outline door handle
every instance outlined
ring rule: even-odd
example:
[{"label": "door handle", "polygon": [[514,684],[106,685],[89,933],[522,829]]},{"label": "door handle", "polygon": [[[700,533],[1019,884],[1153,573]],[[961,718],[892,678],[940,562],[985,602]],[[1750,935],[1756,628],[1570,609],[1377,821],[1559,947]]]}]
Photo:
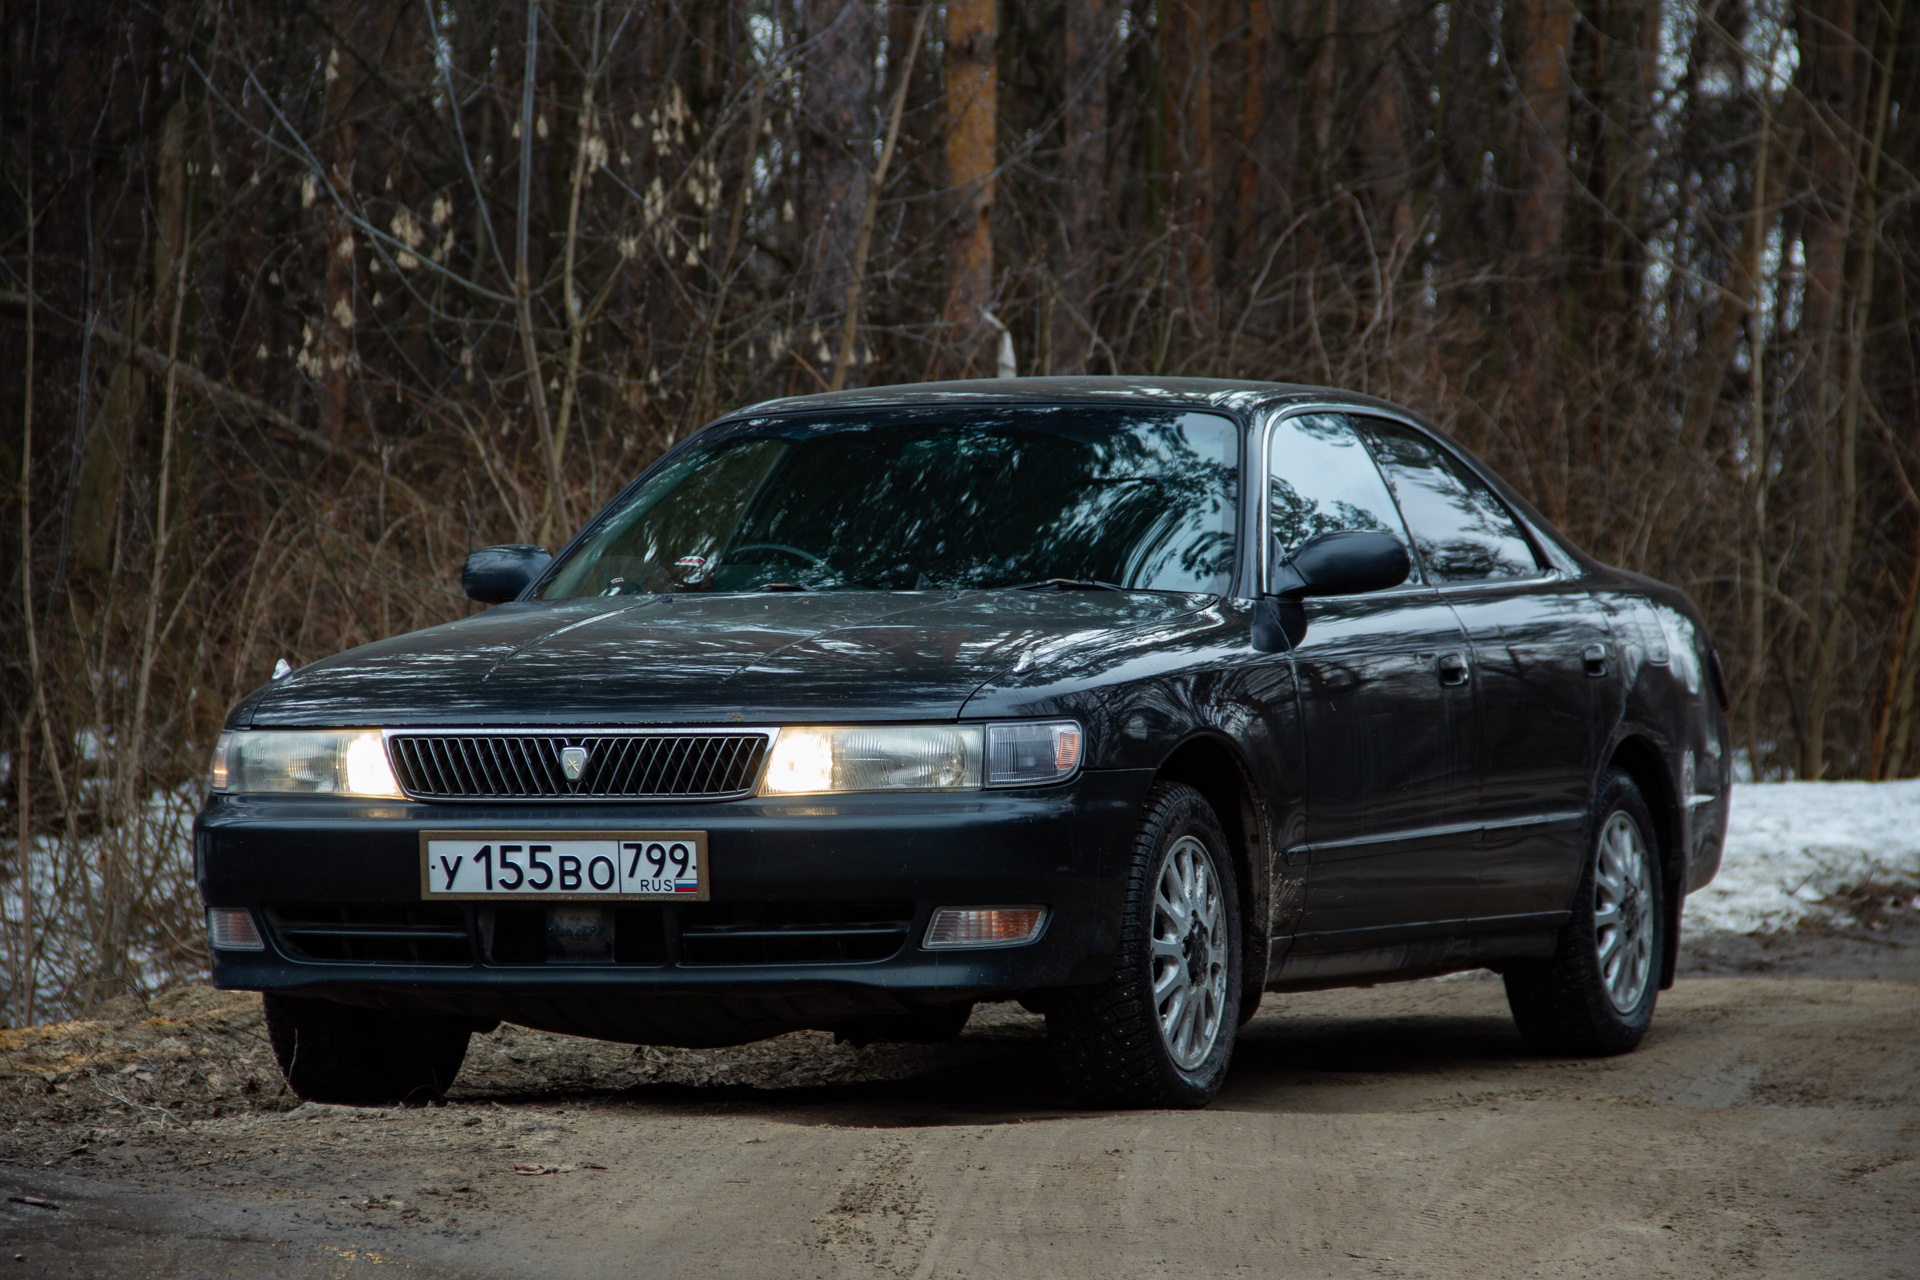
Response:
[{"label": "door handle", "polygon": [[1587,646],[1580,652],[1586,674],[1591,677],[1604,677],[1608,672],[1608,650],[1604,644],[1595,643]]},{"label": "door handle", "polygon": [[1458,652],[1448,652],[1437,656],[1436,666],[1440,683],[1444,686],[1458,686],[1466,684],[1470,677],[1470,667],[1465,656]]}]

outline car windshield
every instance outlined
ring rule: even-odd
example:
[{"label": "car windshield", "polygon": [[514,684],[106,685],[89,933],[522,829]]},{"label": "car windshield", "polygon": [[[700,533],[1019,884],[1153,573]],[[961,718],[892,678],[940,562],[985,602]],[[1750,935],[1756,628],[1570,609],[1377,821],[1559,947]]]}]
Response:
[{"label": "car windshield", "polygon": [[1143,590],[1224,593],[1237,541],[1238,433],[1234,422],[1215,414],[1099,408],[1028,408],[968,412],[902,411],[827,419],[763,418],[724,428],[696,441],[599,519],[541,592],[546,599],[645,592],[737,592],[761,590],[915,590],[1004,588],[1061,579]]}]

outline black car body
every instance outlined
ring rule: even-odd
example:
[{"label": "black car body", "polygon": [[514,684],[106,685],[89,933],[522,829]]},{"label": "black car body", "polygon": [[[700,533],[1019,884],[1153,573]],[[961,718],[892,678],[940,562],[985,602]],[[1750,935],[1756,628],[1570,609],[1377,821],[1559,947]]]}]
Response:
[{"label": "black car body", "polygon": [[[275,680],[233,709],[228,730],[380,728],[406,796],[213,794],[194,829],[198,883],[207,906],[248,912],[261,949],[212,951],[217,985],[646,1043],[712,1045],[1018,996],[1031,1004],[1103,981],[1121,944],[1126,854],[1156,783],[1182,782],[1206,798],[1226,835],[1239,910],[1243,1011],[1271,991],[1369,983],[1549,957],[1571,916],[1602,778],[1625,772],[1650,810],[1661,887],[1658,979],[1671,983],[1682,898],[1715,875],[1727,816],[1730,756],[1715,656],[1696,611],[1680,590],[1593,562],[1488,470],[1405,411],[1361,395],[1287,385],[1178,380],[1030,379],[871,389],[760,404],[700,431],[648,472],[729,430],[1062,411],[1209,414],[1235,433],[1231,547],[1211,592],[1104,590],[1076,580],[1038,589],[672,590],[543,600],[541,590],[601,523],[590,524],[516,600],[463,620],[354,649]],[[572,950],[559,907],[423,899],[422,832],[704,831],[708,898],[611,904]],[[782,726],[1023,723],[1072,721],[1084,735],[1072,775],[1049,786],[782,796],[755,793],[756,739]],[[1386,471],[1410,531],[1417,581],[1329,599],[1286,594],[1282,523],[1319,500],[1268,467],[1280,433],[1355,432]],[[428,776],[464,751],[634,744],[634,734],[683,751],[739,749],[739,768],[676,783],[658,770],[646,799],[570,790],[536,799],[499,775]],[[938,907],[1037,903],[1044,924],[1025,945],[939,950],[922,945]],[[1418,465],[1451,470],[1467,499],[1418,491]]]}]

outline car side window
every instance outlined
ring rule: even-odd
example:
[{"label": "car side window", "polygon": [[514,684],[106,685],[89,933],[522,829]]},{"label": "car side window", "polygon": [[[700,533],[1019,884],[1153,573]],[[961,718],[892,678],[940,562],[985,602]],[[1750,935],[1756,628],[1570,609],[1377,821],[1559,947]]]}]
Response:
[{"label": "car side window", "polygon": [[1310,414],[1285,418],[1273,424],[1268,443],[1268,498],[1271,565],[1281,564],[1309,539],[1324,533],[1353,530],[1385,532],[1406,541],[1406,531],[1378,468],[1345,414]]},{"label": "car side window", "polygon": [[1368,418],[1360,420],[1399,506],[1430,581],[1443,584],[1534,577],[1542,571],[1533,548],[1504,503],[1486,484],[1422,435],[1401,424],[1382,419]]}]

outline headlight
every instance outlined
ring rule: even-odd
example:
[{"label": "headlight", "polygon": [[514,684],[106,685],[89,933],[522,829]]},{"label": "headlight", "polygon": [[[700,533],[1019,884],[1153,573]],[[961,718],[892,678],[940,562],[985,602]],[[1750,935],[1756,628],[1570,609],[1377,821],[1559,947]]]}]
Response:
[{"label": "headlight", "polygon": [[216,746],[212,772],[212,790],[233,793],[329,794],[391,798],[403,797],[391,769],[380,730],[258,730],[223,733]]},{"label": "headlight", "polygon": [[1080,762],[1080,727],[1072,721],[1025,724],[783,728],[775,739],[760,794],[773,795],[896,790],[957,790],[1009,786],[1028,786],[1060,781],[1076,771]]},{"label": "headlight", "polygon": [[783,728],[777,736],[761,789],[761,794],[795,794],[851,791],[972,789],[980,787],[983,729],[979,726],[874,726],[841,728]]}]

